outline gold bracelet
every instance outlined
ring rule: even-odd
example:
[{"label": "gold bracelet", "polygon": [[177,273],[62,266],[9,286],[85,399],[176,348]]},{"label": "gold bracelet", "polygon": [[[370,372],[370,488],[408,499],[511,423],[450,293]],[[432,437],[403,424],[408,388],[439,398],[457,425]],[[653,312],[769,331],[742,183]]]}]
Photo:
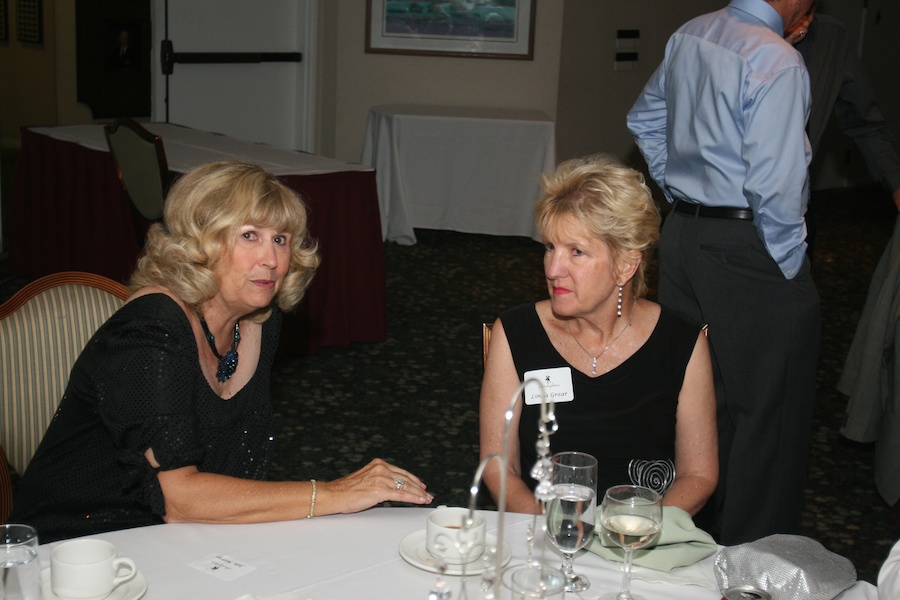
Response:
[{"label": "gold bracelet", "polygon": [[315,479],[311,479],[312,489],[310,507],[309,512],[306,518],[310,519],[314,517],[315,507],[317,492],[317,484]]}]

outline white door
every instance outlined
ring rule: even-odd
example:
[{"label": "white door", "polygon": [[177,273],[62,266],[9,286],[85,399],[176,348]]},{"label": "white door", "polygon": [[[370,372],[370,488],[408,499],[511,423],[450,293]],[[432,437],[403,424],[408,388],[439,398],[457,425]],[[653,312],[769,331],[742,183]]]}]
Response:
[{"label": "white door", "polygon": [[[153,29],[153,93],[152,120],[177,124],[289,149],[312,151],[314,146],[315,60],[317,13],[317,0],[152,0]],[[171,75],[165,76],[161,62],[162,40],[170,40],[175,55],[189,53],[300,54],[300,62],[283,62],[283,56],[275,62],[229,63],[174,63]]]}]

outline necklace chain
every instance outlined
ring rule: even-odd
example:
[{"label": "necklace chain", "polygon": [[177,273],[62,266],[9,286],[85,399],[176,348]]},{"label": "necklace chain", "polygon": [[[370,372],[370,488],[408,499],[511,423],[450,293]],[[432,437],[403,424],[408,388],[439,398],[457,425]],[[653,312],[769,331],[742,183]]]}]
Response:
[{"label": "necklace chain", "polygon": [[637,301],[635,300],[626,326],[595,356],[586,350],[575,335],[570,326],[570,320],[565,320],[566,328],[576,343],[585,353],[591,360],[592,375],[594,376],[598,375],[597,368],[598,359],[616,342],[627,329],[631,326],[636,307]]},{"label": "necklace chain", "polygon": [[201,318],[200,322],[206,338],[213,353],[218,360],[218,364],[216,377],[219,382],[224,382],[230,379],[235,372],[237,367],[239,358],[237,348],[241,339],[239,325],[239,321],[235,322],[233,337],[231,348],[224,356],[219,354],[215,344],[215,338],[209,329],[205,320]]}]

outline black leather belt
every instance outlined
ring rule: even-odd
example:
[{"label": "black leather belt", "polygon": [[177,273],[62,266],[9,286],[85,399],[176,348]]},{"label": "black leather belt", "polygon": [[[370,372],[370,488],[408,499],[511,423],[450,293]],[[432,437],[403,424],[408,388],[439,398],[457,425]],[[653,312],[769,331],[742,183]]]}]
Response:
[{"label": "black leather belt", "polygon": [[702,217],[726,219],[753,220],[753,210],[737,208],[705,206],[688,202],[681,200],[676,200],[673,209],[674,211],[692,215],[696,217]]}]

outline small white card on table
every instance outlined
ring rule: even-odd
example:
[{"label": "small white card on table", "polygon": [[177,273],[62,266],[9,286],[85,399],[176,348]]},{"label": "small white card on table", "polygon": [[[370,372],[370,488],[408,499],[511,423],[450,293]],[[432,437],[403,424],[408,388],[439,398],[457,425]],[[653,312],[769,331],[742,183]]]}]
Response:
[{"label": "small white card on table", "polygon": [[212,555],[188,564],[190,566],[225,581],[232,581],[242,576],[255,570],[255,567],[226,555]]}]

